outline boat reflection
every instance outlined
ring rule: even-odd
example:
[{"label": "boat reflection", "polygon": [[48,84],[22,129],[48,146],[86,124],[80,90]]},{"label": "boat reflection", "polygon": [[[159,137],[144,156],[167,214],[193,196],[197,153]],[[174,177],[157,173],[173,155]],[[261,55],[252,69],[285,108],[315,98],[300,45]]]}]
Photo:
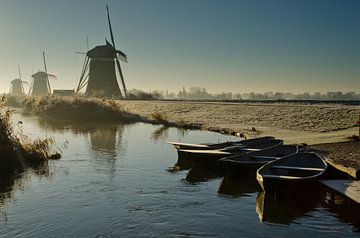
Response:
[{"label": "boat reflection", "polygon": [[180,156],[174,166],[168,169],[169,172],[175,172],[179,171],[190,170],[193,166],[193,164],[191,160],[184,158],[180,158]]},{"label": "boat reflection", "polygon": [[219,178],[224,176],[224,171],[223,171],[216,167],[204,166],[193,164],[193,165],[187,174],[185,180],[190,183],[196,183],[210,181],[208,180]]},{"label": "boat reflection", "polygon": [[262,191],[258,195],[256,201],[256,211],[259,217],[260,222],[283,224],[289,225],[297,219],[308,216],[313,210],[324,209],[333,214],[336,218],[342,222],[352,226],[354,231],[360,232],[360,218],[358,214],[360,214],[360,205],[346,197],[322,185],[317,185],[308,189],[300,191],[287,191],[280,194],[268,194]]},{"label": "boat reflection", "polygon": [[292,223],[295,219],[303,217],[309,212],[315,208],[320,202],[320,200],[324,198],[324,194],[315,190],[316,189],[309,189],[300,191],[290,190],[275,194],[268,194],[263,191],[259,192],[259,193],[256,199],[256,211],[258,215],[260,222],[273,223],[280,224],[284,224],[288,225]]},{"label": "boat reflection", "polygon": [[255,177],[254,176],[246,177],[235,179],[225,176],[218,190],[218,194],[225,195],[233,197],[239,197],[248,196],[261,190],[261,189]]}]

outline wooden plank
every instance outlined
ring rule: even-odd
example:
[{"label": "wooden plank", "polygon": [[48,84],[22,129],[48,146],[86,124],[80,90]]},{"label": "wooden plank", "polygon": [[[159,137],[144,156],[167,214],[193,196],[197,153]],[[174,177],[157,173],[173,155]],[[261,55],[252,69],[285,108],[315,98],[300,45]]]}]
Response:
[{"label": "wooden plank", "polygon": [[360,179],[358,176],[358,174],[360,174],[356,169],[350,167],[346,167],[342,165],[336,163],[330,159],[326,159],[326,162],[333,167],[338,170],[347,174],[348,174],[355,179]]},{"label": "wooden plank", "polygon": [[321,183],[334,190],[346,196],[356,202],[360,204],[360,181],[356,180],[320,180],[320,184]]}]

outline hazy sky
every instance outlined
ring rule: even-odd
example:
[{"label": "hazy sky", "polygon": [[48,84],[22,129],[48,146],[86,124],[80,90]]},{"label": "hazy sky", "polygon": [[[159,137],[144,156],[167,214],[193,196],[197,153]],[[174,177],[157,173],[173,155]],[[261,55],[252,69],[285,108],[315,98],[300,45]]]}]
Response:
[{"label": "hazy sky", "polygon": [[110,39],[106,21],[105,4],[109,4],[115,38],[118,48],[128,54],[128,64],[123,64],[124,74],[128,88],[135,88],[144,90],[163,89],[178,91],[184,86],[188,87],[193,86],[205,87],[211,92],[231,91],[240,92],[288,91],[292,92],[317,91],[360,91],[360,1],[342,0],[262,0],[132,0],[94,1],[84,0],[0,0],[0,92],[9,91],[9,81],[17,77],[17,65],[21,66],[24,79],[28,80],[31,73],[43,68],[42,51],[46,50],[49,73],[57,74],[58,79],[51,81],[52,88],[75,88],[79,79],[84,56],[74,52],[86,50],[86,37],[89,37],[90,47],[105,43],[105,37]]}]

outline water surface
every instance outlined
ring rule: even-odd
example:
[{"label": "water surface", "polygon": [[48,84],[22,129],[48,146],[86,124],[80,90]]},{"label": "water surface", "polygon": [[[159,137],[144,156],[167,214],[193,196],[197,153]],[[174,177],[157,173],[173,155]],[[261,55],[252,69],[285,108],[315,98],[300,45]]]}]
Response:
[{"label": "water surface", "polygon": [[254,178],[241,178],[236,180],[225,178],[223,173],[203,166],[179,163],[175,172],[172,168],[177,162],[177,153],[165,140],[196,142],[214,142],[235,139],[229,136],[199,131],[181,131],[142,123],[130,124],[100,123],[68,123],[43,119],[33,116],[23,116],[16,112],[16,118],[23,120],[24,132],[34,138],[38,137],[53,136],[59,146],[63,151],[63,159],[51,162],[46,176],[36,176],[30,171],[17,181],[18,185],[0,205],[0,237],[289,237],[359,237],[360,219],[358,218],[359,208],[351,201],[321,186],[312,191],[300,193],[295,196],[270,197],[262,192]]}]

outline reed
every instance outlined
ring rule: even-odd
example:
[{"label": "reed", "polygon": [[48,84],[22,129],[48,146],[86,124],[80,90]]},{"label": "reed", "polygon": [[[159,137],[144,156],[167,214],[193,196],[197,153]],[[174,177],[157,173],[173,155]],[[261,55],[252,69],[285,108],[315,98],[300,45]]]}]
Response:
[{"label": "reed", "polygon": [[62,156],[57,152],[52,138],[42,140],[40,139],[33,141],[23,134],[21,128],[22,121],[14,123],[12,116],[12,111],[6,109],[1,104],[0,109],[0,192],[6,192],[11,190],[15,183],[15,180],[21,177],[23,173],[29,169],[31,169],[40,175],[46,174],[48,170],[48,160],[53,159],[58,159]]}]

